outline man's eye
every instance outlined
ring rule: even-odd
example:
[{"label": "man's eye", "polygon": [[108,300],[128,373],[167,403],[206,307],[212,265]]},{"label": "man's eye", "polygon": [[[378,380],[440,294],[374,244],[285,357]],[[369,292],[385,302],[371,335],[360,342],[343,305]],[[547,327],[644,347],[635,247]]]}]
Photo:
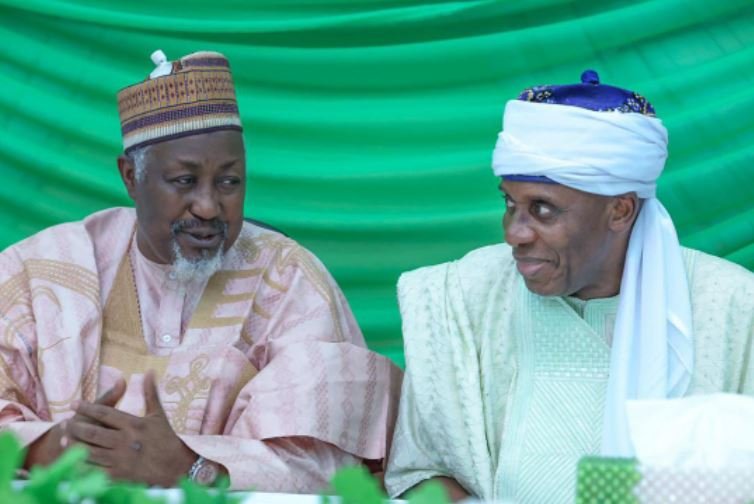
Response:
[{"label": "man's eye", "polygon": [[513,209],[515,206],[515,204],[511,198],[507,195],[501,195],[504,200],[506,209]]},{"label": "man's eye", "polygon": [[232,178],[226,178],[219,180],[219,184],[224,187],[234,187],[240,184],[241,183],[240,179],[235,177],[230,177]]},{"label": "man's eye", "polygon": [[190,176],[182,176],[176,178],[172,180],[173,183],[179,186],[184,187],[188,186],[194,183],[194,177]]},{"label": "man's eye", "polygon": [[553,208],[549,205],[542,203],[534,203],[532,206],[532,212],[536,217],[541,218],[549,218],[554,216],[555,212]]}]

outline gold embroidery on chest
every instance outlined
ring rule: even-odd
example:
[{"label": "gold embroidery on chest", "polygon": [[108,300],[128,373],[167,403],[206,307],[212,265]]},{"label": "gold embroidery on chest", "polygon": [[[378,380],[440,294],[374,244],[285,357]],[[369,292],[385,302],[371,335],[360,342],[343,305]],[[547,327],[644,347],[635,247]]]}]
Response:
[{"label": "gold embroidery on chest", "polygon": [[174,404],[175,408],[169,416],[172,427],[178,433],[185,433],[187,429],[187,422],[192,402],[198,399],[207,399],[211,386],[211,380],[204,372],[209,363],[209,355],[201,354],[191,361],[188,374],[184,376],[178,376],[166,377],[165,392],[170,395],[179,395],[177,400],[164,399],[163,404],[168,405]]},{"label": "gold embroidery on chest", "polygon": [[225,270],[215,273],[209,281],[189,324],[189,328],[194,329],[225,327],[235,325],[242,325],[245,321],[245,317],[241,316],[235,317],[221,317],[215,316],[215,311],[219,305],[253,300],[255,294],[251,292],[236,294],[226,294],[225,291],[229,282],[258,276],[263,273],[261,267],[245,270]]},{"label": "gold embroidery on chest", "polygon": [[270,319],[271,315],[258,304],[254,303],[252,307],[253,313],[254,313],[259,316],[266,319]]},{"label": "gold embroidery on chest", "polygon": [[253,263],[257,261],[260,255],[260,249],[257,245],[252,237],[242,235],[237,239],[236,246],[247,263]]},{"label": "gold embroidery on chest", "polygon": [[244,342],[249,346],[253,345],[253,339],[251,335],[248,330],[248,325],[244,324],[241,329],[241,337]]},{"label": "gold embroidery on chest", "polygon": [[114,283],[106,304],[103,316],[102,364],[121,370],[127,382],[132,374],[143,374],[150,370],[154,370],[158,379],[164,375],[170,357],[163,357],[150,354],[144,338],[139,311],[137,292],[133,280],[133,274],[129,254],[127,253],[119,266]]}]

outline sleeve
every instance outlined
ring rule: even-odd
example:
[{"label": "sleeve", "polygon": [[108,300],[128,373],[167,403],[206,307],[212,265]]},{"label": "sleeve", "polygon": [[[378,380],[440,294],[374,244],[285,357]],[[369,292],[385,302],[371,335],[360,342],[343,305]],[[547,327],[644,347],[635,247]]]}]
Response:
[{"label": "sleeve", "polygon": [[722,392],[754,395],[754,273],[732,262],[691,249],[682,249],[685,256],[692,302],[694,350],[694,370],[691,390],[692,394]]},{"label": "sleeve", "polygon": [[435,476],[444,476],[454,479],[469,492],[481,498],[490,498],[492,462],[487,449],[478,357],[474,331],[460,295],[461,288],[454,263],[404,273],[399,281],[398,288],[406,361],[406,369],[397,424],[385,480],[390,497],[398,497],[422,481]]},{"label": "sleeve", "polygon": [[230,474],[232,488],[277,491],[315,492],[324,489],[337,468],[367,460],[381,460],[386,456],[397,409],[397,402],[402,374],[389,360],[368,350],[354,318],[339,288],[318,260],[305,250],[297,245],[283,252],[265,275],[264,284],[255,297],[254,313],[245,330],[254,338],[249,352],[252,363],[260,372],[240,390],[231,410],[222,436],[182,436],[183,441],[197,453],[224,466]]},{"label": "sleeve", "polygon": [[[45,421],[36,411],[33,398],[36,394],[33,376],[23,361],[18,350],[9,347],[4,343],[0,343],[0,431],[9,431],[14,433],[23,445],[27,446],[43,435],[56,424],[51,421]],[[0,334],[7,330],[8,325],[0,314]]]},{"label": "sleeve", "polygon": [[433,442],[434,437],[431,433],[431,426],[422,415],[416,403],[416,394],[411,371],[407,369],[403,384],[398,420],[396,425],[391,454],[385,481],[390,497],[397,498],[423,481],[436,476],[450,476],[450,472],[435,455],[437,448]]},{"label": "sleeve", "polygon": [[[27,446],[47,432],[55,424],[49,418],[43,394],[39,389],[39,379],[35,363],[35,356],[37,352],[34,330],[34,318],[30,308],[31,304],[26,277],[22,268],[18,266],[8,251],[0,255],[0,430],[14,432],[23,445]],[[8,271],[17,273],[8,275]]]},{"label": "sleeve", "polygon": [[736,336],[743,341],[743,359],[742,374],[739,386],[739,393],[754,397],[754,275],[745,270],[740,276],[741,283],[734,290],[737,302],[731,303],[731,314],[727,320],[731,327],[726,331],[728,339]]},{"label": "sleeve", "polygon": [[261,441],[233,435],[210,436],[202,435],[180,437],[192,450],[209,460],[222,464],[228,471],[231,481],[231,490],[252,490],[265,492],[316,493],[326,488],[339,467],[361,463],[358,458],[330,444],[313,438],[299,437],[284,437]]}]

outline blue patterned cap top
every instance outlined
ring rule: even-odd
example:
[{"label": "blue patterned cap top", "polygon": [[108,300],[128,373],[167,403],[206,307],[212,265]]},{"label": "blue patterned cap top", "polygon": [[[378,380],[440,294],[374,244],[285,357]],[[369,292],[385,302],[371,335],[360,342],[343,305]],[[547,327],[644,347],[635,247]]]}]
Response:
[{"label": "blue patterned cap top", "polygon": [[649,116],[654,117],[655,113],[654,107],[642,96],[635,92],[612,86],[601,84],[597,72],[593,70],[586,70],[581,74],[581,84],[565,85],[545,85],[532,87],[525,90],[519,95],[518,100],[525,101],[573,106],[595,111],[614,111],[626,113],[638,113]]}]

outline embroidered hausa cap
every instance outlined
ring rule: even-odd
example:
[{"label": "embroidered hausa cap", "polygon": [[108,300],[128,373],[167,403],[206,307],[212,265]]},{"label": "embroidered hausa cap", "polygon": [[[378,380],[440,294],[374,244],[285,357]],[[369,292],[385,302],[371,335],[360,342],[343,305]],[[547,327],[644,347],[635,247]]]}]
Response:
[{"label": "embroidered hausa cap", "polygon": [[128,152],[136,148],[176,138],[220,130],[242,130],[232,76],[228,60],[221,53],[204,51],[190,54],[176,61],[170,62],[162,51],[158,50],[150,56],[156,67],[146,80],[122,89],[117,95],[124,151]]}]

